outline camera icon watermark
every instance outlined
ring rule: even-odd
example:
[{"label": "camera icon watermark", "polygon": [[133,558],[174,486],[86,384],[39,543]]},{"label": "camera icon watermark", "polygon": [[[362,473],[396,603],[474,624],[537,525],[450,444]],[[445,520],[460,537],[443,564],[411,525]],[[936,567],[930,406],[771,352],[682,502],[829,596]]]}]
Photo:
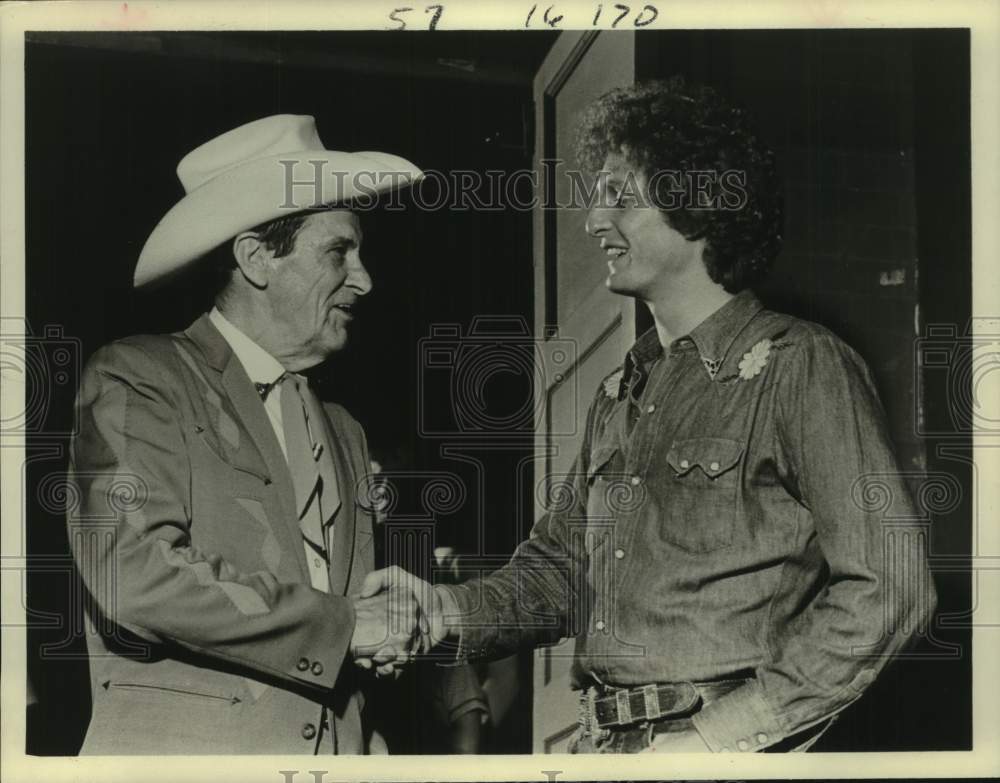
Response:
[{"label": "camera icon watermark", "polygon": [[[576,341],[554,337],[544,340],[533,336],[526,320],[519,317],[474,317],[466,334],[458,324],[433,325],[429,336],[421,339],[418,345],[419,365],[417,369],[418,423],[420,435],[428,437],[471,438],[477,437],[524,438],[533,436],[543,422],[542,392],[555,384],[576,384],[576,374],[572,372],[577,359]],[[564,396],[575,401],[579,398],[574,387]],[[572,432],[549,432],[555,435],[572,435]],[[561,418],[575,423],[577,416]]]},{"label": "camera icon watermark", "polygon": [[920,372],[927,387],[943,383],[947,401],[947,415],[930,424],[920,410],[915,421],[917,435],[935,437],[969,434],[1000,435],[1000,365],[1000,319],[985,319],[973,318],[962,335],[954,324],[927,325],[925,336],[915,341],[915,370],[919,389]]},{"label": "camera icon watermark", "polygon": [[4,384],[22,384],[24,390],[23,405],[4,406],[0,419],[0,434],[7,435],[43,434],[57,436],[75,435],[75,425],[52,426],[51,416],[56,392],[64,389],[75,397],[79,384],[81,360],[81,348],[79,339],[67,337],[59,325],[46,326],[41,335],[33,335],[25,318],[2,318],[0,322],[0,374]]}]

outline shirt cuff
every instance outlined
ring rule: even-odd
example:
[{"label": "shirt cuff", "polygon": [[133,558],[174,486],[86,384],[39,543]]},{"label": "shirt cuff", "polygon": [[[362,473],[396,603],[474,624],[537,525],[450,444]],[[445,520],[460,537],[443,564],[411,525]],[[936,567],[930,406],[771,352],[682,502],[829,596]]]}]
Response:
[{"label": "shirt cuff", "polygon": [[464,632],[460,621],[464,610],[459,601],[460,591],[453,586],[442,584],[435,584],[433,588],[441,598],[441,608],[449,631],[446,639],[441,641],[435,649],[439,654],[447,652],[454,654],[445,659],[438,662],[439,666],[450,667],[465,665],[469,656],[462,646]]},{"label": "shirt cuff", "polygon": [[764,697],[762,687],[758,681],[753,680],[709,703],[699,712],[692,717],[693,724],[712,752],[748,752],[760,750],[784,739],[784,734],[774,713]]},{"label": "shirt cuff", "polygon": [[475,607],[479,595],[466,585],[450,585],[438,584],[433,587],[442,593],[442,608],[445,613],[445,620],[449,627],[448,649],[455,651],[454,662],[465,664],[471,660],[487,657],[492,653],[495,632],[491,633],[484,618],[490,616],[484,607]]}]

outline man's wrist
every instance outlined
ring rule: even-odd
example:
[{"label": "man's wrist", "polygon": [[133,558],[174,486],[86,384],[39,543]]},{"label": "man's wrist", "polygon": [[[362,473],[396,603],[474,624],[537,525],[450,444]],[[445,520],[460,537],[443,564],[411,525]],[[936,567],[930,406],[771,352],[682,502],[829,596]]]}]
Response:
[{"label": "man's wrist", "polygon": [[442,641],[458,635],[457,621],[460,611],[457,601],[449,588],[445,585],[434,585],[433,589],[438,600],[438,608],[439,616],[436,620],[435,624],[441,638],[434,641]]}]

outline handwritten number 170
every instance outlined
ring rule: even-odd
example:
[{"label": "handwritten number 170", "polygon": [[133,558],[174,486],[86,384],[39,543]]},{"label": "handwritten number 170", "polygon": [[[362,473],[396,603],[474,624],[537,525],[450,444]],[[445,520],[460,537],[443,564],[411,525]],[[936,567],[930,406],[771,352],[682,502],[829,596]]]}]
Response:
[{"label": "handwritten number 170", "polygon": [[[644,5],[633,21],[633,25],[637,28],[646,26],[652,23],[658,16],[658,9],[651,5]],[[542,14],[542,22],[550,27],[557,27],[563,18],[563,14],[556,14],[554,5],[549,5]],[[613,30],[632,11],[632,7],[616,2],[613,6],[619,12],[610,24]],[[604,9],[604,4],[599,4],[591,25],[597,27]],[[534,15],[538,9],[538,4],[532,6],[527,16],[525,23],[526,28],[530,27]]]},{"label": "handwritten number 170", "polygon": [[[649,5],[645,5],[642,10],[638,13],[633,23],[635,27],[643,27],[653,22],[658,17],[658,10],[653,6]],[[631,7],[617,3],[612,6],[620,12],[612,22],[611,26],[613,30],[631,11]],[[603,11],[603,4],[599,4],[592,25],[597,26]]]}]

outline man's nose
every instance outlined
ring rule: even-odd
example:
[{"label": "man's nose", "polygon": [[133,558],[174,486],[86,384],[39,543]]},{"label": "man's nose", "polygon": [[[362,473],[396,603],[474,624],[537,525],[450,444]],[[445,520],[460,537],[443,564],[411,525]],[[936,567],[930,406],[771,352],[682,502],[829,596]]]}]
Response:
[{"label": "man's nose", "polygon": [[348,278],[348,283],[355,291],[359,295],[364,295],[370,292],[373,286],[371,278],[367,270],[359,256],[351,267]]},{"label": "man's nose", "polygon": [[588,235],[595,237],[601,236],[609,230],[611,225],[609,210],[600,206],[595,206],[589,211],[585,224],[585,229]]}]

